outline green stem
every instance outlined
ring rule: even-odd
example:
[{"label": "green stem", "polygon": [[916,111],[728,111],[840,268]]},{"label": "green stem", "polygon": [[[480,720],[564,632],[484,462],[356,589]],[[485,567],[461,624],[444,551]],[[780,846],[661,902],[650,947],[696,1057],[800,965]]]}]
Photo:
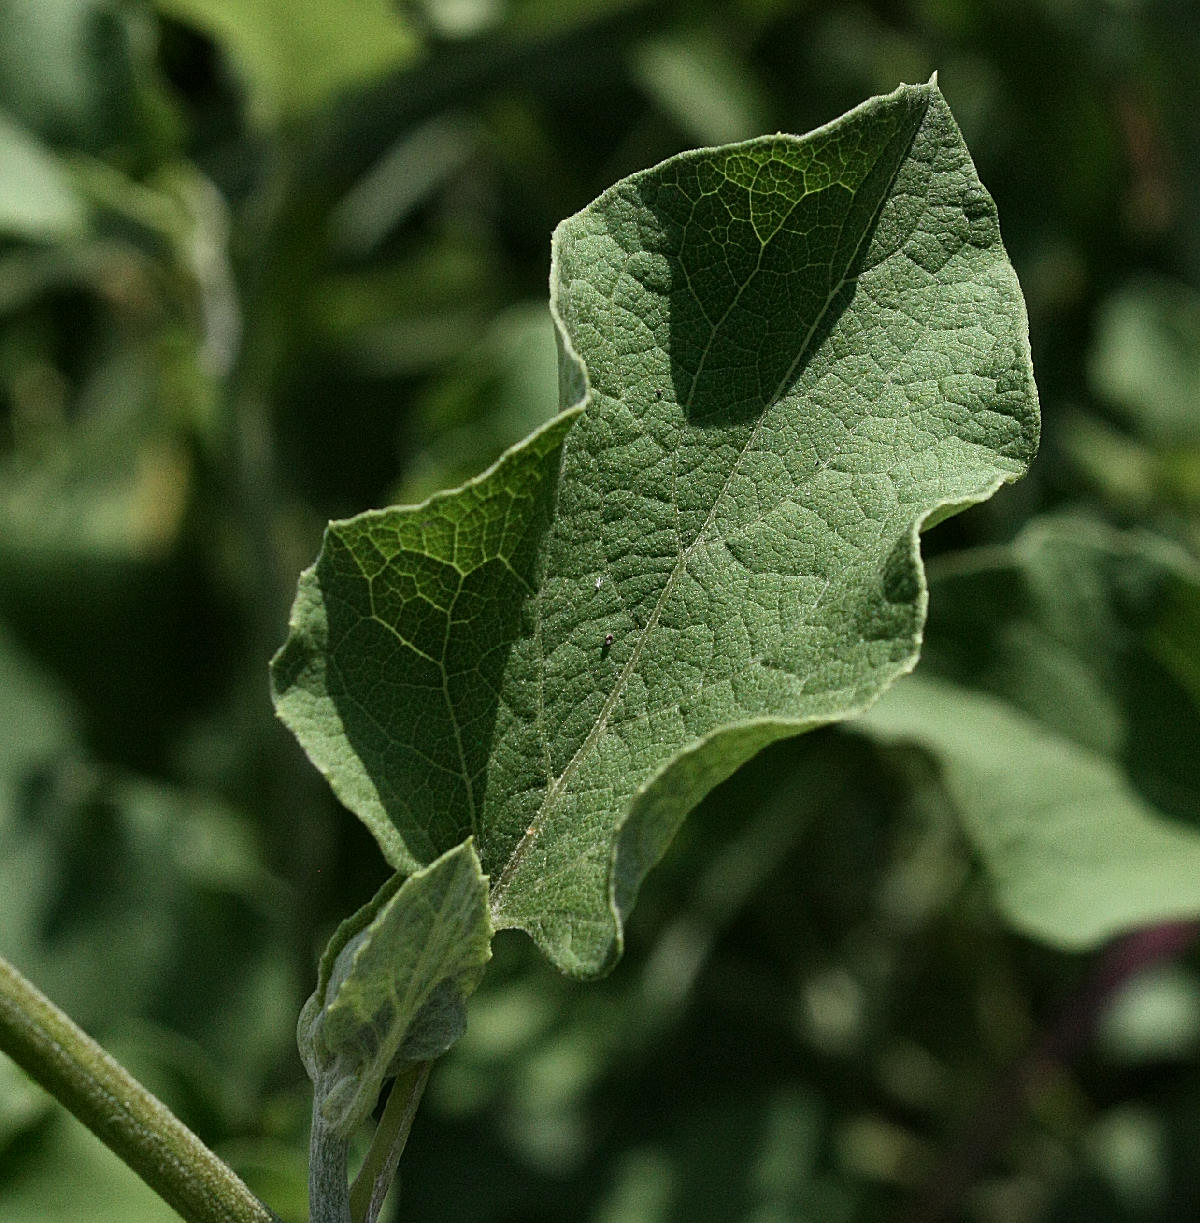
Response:
[{"label": "green stem", "polygon": [[350,1201],[348,1190],[348,1140],[335,1134],[321,1115],[320,1103],[324,1093],[314,1091],[309,1157],[309,1195],[311,1223],[351,1223]]},{"label": "green stem", "polygon": [[106,1144],[189,1223],[279,1223],[276,1217],[254,1196],[240,1178],[131,1075],[0,956],[0,1048]]},{"label": "green stem", "polygon": [[375,1223],[393,1180],[430,1073],[432,1062],[422,1061],[411,1065],[396,1078],[363,1165],[351,1189],[350,1203],[353,1223]]}]

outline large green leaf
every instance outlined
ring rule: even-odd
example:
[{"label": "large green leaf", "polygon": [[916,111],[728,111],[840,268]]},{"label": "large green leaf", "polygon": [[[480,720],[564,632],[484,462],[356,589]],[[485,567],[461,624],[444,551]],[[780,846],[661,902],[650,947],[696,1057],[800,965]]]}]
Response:
[{"label": "large green leaf", "polygon": [[994,550],[942,568],[932,586],[932,610],[922,671],[890,692],[865,718],[865,726],[884,738],[921,743],[939,759],[947,788],[993,882],[999,905],[1015,927],[1061,947],[1084,948],[1143,923],[1200,915],[1200,575],[1175,548],[1144,535],[1121,535],[1086,521],[1056,520],[1027,528],[1011,548]]},{"label": "large green leaf", "polygon": [[1036,445],[1037,416],[1022,297],[1000,241],[994,209],[936,85],[901,88],[802,138],[781,135],[682,155],[619,183],[555,231],[551,294],[559,341],[562,414],[476,481],[425,502],[331,524],[318,562],[303,576],[288,640],[273,664],[277,708],[344,801],[369,825],[392,864],[408,872],[472,835],[490,880],[496,926],[525,928],[562,969],[584,975],[603,971],[619,953],[623,916],[684,815],[709,789],[770,741],[859,712],[916,662],[926,595],[917,541],[921,526],[978,500],[1023,473]]}]

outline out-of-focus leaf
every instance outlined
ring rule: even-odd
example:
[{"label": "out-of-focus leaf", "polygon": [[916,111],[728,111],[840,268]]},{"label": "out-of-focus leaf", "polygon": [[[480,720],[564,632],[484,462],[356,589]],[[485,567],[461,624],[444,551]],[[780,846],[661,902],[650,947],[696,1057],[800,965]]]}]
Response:
[{"label": "out-of-focus leaf", "polygon": [[412,503],[464,480],[497,459],[508,448],[543,423],[556,394],[557,374],[552,322],[542,302],[511,307],[490,322],[478,340],[459,361],[450,363],[418,401],[420,424],[427,439],[420,448],[413,468],[407,472],[394,500]]},{"label": "out-of-focus leaf", "polygon": [[[263,869],[246,825],[212,799],[99,769],[84,762],[73,703],[0,635],[0,723],[8,729],[0,739],[0,949],[81,1024],[102,1035],[106,1023],[155,1010],[241,1063],[242,1073],[272,1064],[287,1041],[294,988],[290,966],[279,960],[270,915],[282,907],[282,889]],[[202,927],[221,970],[205,978],[213,965],[194,951],[193,933]],[[179,971],[182,948],[187,946],[186,969]]]},{"label": "out-of-focus leaf", "polygon": [[38,955],[37,905],[54,885],[55,865],[51,848],[28,827],[30,805],[47,772],[76,747],[76,713],[68,697],[37,669],[9,639],[7,632],[0,631],[0,721],[8,730],[0,739],[0,953],[31,971]]},{"label": "out-of-focus leaf", "polygon": [[179,1216],[143,1180],[65,1110],[58,1106],[47,1130],[6,1163],[0,1193],[5,1223],[47,1223],[51,1220],[70,1220],[74,1223],[179,1223]]},{"label": "out-of-focus leaf", "polygon": [[[270,927],[254,906],[279,906],[279,889],[263,872],[242,826],[212,804],[143,782],[106,778],[82,764],[74,704],[0,633],[0,847],[0,954],[16,963],[79,1022],[103,1038],[116,1020],[128,1038],[131,1018],[153,1010],[169,1015],[213,1052],[213,1060],[195,1080],[213,1092],[242,1078],[242,1091],[279,1058],[295,993],[291,975],[263,934]],[[42,1120],[50,1097],[23,1081],[4,1058],[0,1061],[0,1147]],[[30,1177],[29,1200],[60,1201],[36,1187],[44,1171],[28,1171],[28,1150],[7,1167],[0,1191],[0,1217],[13,1218]],[[246,1112],[233,1087],[214,1109],[223,1123]],[[204,989],[206,956],[219,961],[220,991]],[[239,947],[232,930],[253,932],[258,925],[256,946]],[[195,924],[211,939],[207,956],[196,950]],[[48,1203],[41,1218],[58,1217]],[[222,910],[225,929],[213,918]],[[176,984],[186,997],[173,997]]]},{"label": "out-of-focus leaf", "polygon": [[133,162],[157,157],[174,144],[176,119],[158,77],[151,15],[143,9],[117,0],[7,0],[0,8],[0,108],[9,112],[22,127],[55,144]]},{"label": "out-of-focus leaf", "polygon": [[1200,445],[1200,295],[1184,284],[1159,279],[1134,282],[1113,295],[1103,304],[1089,355],[1089,373],[1097,392],[1122,413],[1137,434],[1156,446]]},{"label": "out-of-focus leaf", "polygon": [[412,7],[418,10],[423,18],[440,37],[447,39],[464,38],[479,35],[502,21],[509,6],[506,0],[411,0]]},{"label": "out-of-focus leaf", "polygon": [[1168,964],[1142,974],[1123,988],[1103,1015],[1097,1035],[1097,1045],[1104,1055],[1119,1063],[1145,1063],[1169,1060],[1185,1061],[1200,1050],[1200,984],[1192,971],[1180,964]]},{"label": "out-of-focus leaf", "polygon": [[70,182],[68,174],[51,152],[0,111],[0,233],[39,240],[61,240],[79,236],[85,226],[85,207]]},{"label": "out-of-focus leaf", "polygon": [[765,105],[756,88],[750,66],[733,58],[729,49],[712,38],[695,32],[647,41],[635,50],[633,63],[638,82],[697,144],[720,144],[748,138],[767,126]]},{"label": "out-of-focus leaf", "polygon": [[[32,359],[18,377],[19,445],[0,457],[0,556],[21,556],[42,561],[66,561],[81,558],[151,559],[169,552],[175,542],[187,504],[191,476],[190,460],[175,422],[163,418],[158,397],[172,375],[164,353],[156,348],[129,344],[96,367],[74,403],[68,403],[66,389],[52,371]],[[196,370],[178,370],[182,378]]]},{"label": "out-of-focus leaf", "polygon": [[555,232],[551,300],[559,330],[562,414],[473,483],[419,505],[331,524],[319,562],[303,576],[287,642],[272,665],[278,710],[346,803],[366,822],[395,868],[410,870],[473,834],[491,884],[496,924],[527,930],[561,968],[584,976],[605,970],[620,952],[623,916],[689,808],[765,744],[860,711],[916,660],[926,599],[916,537],[921,525],[984,499],[1023,472],[1037,442],[1037,413],[1019,288],[1001,245],[993,206],[934,84],[876,98],[805,138],[779,136],[683,155],[619,183]]},{"label": "out-of-focus leaf", "polygon": [[610,15],[645,6],[648,0],[510,0],[507,6],[506,25],[515,35],[528,38],[546,37],[577,26],[584,26]]},{"label": "out-of-focus leaf", "polygon": [[154,0],[162,12],[197,25],[227,49],[247,82],[253,115],[259,123],[272,124],[318,108],[341,92],[372,82],[388,70],[403,65],[415,55],[419,43],[398,5],[385,0],[348,0],[334,5],[322,0]]},{"label": "out-of-focus leaf", "polygon": [[922,668],[868,713],[861,724],[884,738],[922,744],[940,761],[948,788],[992,882],[1001,910],[1018,929],[1062,947],[1086,948],[1139,924],[1200,915],[1200,710],[1196,660],[1200,655],[1200,573],[1178,550],[1146,536],[1123,536],[1083,520],[1060,520],[1029,527],[1013,546],[943,566],[931,580],[931,613]]},{"label": "out-of-focus leaf", "polygon": [[471,243],[454,240],[432,244],[414,257],[392,264],[371,264],[362,272],[328,277],[314,301],[315,316],[335,347],[346,351],[356,366],[374,378],[423,373],[450,361],[464,360],[486,330],[500,305],[495,290],[500,274],[494,253]]},{"label": "out-of-focus leaf", "polygon": [[[294,1142],[278,1138],[246,1138],[221,1143],[219,1153],[261,1201],[269,1203],[272,1210],[285,1223],[305,1223],[309,1220],[307,1164],[306,1151],[300,1136],[303,1127],[298,1126]],[[308,1110],[305,1106],[304,1115],[307,1120]]]},{"label": "out-of-focus leaf", "polygon": [[476,146],[477,133],[473,124],[462,115],[440,115],[401,138],[345,195],[329,219],[331,237],[336,250],[359,259],[372,251],[410,212],[464,164]]},{"label": "out-of-focus leaf", "polygon": [[1094,1202],[1077,1206],[1069,1200],[1051,1205],[1049,1217],[1058,1219],[1090,1215],[1097,1218],[1118,1219],[1167,1218],[1171,1213],[1171,1139],[1168,1120],[1153,1109],[1135,1104],[1120,1104],[1108,1109],[1089,1126],[1085,1137],[1086,1153],[1094,1173],[1104,1181],[1118,1204],[1106,1210]]},{"label": "out-of-focus leaf", "polygon": [[1200,443],[1160,444],[1149,442],[1093,416],[1067,412],[1063,414],[1062,448],[1104,504],[1125,520],[1154,524],[1174,516],[1173,529],[1178,530],[1179,515],[1183,515],[1184,528],[1200,519]]},{"label": "out-of-focus leaf", "polygon": [[825,1135],[827,1105],[815,1093],[787,1085],[749,1097],[691,1101],[663,1125],[664,1140],[629,1151],[609,1172],[607,1191],[593,1217],[596,1223],[669,1223],[681,1219],[733,1219],[780,1223],[811,1219],[831,1223],[845,1223],[857,1216],[858,1192],[848,1183],[820,1173],[816,1167]]},{"label": "out-of-focus leaf", "polygon": [[76,732],[76,713],[68,697],[37,669],[10,639],[7,631],[0,627],[0,724],[6,728],[0,739],[0,823],[8,821],[31,771],[41,767],[72,746]]},{"label": "out-of-focus leaf", "polygon": [[35,1126],[52,1108],[51,1098],[12,1061],[6,1057],[0,1056],[0,1156],[13,1138]]},{"label": "out-of-focus leaf", "polygon": [[[240,824],[213,801],[134,778],[109,775],[76,759],[51,762],[26,779],[18,807],[0,829],[4,849],[0,861],[8,881],[0,896],[6,911],[0,933],[0,950],[24,968],[50,996],[61,1000],[81,1023],[95,1026],[113,1015],[135,1014],[145,1006],[164,1003],[171,969],[193,921],[202,920],[215,944],[222,932],[217,910],[223,908],[224,936],[246,959],[258,959],[238,938],[255,916],[267,933],[266,913],[282,899],[279,889],[257,863],[254,849]],[[194,996],[189,1005],[196,1021],[213,1007],[219,1014],[240,1010],[230,983],[230,998]],[[237,979],[230,947],[225,956],[229,983]],[[277,1048],[283,1032],[272,1033]]]}]

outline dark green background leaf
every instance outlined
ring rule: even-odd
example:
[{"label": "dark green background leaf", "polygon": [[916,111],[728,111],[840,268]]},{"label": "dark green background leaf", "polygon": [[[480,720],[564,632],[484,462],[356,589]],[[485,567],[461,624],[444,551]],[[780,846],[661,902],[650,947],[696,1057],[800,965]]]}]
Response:
[{"label": "dark green background leaf", "polygon": [[886,739],[917,742],[932,751],[944,769],[946,785],[987,870],[1003,911],[1015,926],[1061,947],[1086,948],[1140,925],[1200,915],[1200,708],[1194,659],[1200,646],[1200,571],[1183,553],[1149,536],[1117,534],[1093,522],[1050,519],[1026,530],[1011,547],[973,554],[942,566],[931,586],[932,609],[923,668],[869,712],[863,724]]}]

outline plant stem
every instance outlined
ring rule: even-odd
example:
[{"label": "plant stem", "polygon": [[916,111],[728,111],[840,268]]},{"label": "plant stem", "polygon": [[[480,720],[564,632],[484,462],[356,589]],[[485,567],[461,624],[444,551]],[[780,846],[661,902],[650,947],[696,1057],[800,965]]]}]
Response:
[{"label": "plant stem", "polygon": [[279,1223],[275,1216],[254,1196],[238,1176],[157,1099],[12,966],[0,956],[0,1048],[78,1118],[189,1223]]},{"label": "plant stem", "polygon": [[315,1091],[311,1125],[309,1155],[309,1187],[310,1223],[350,1223],[351,1218],[348,1179],[348,1140],[335,1134],[326,1123],[320,1112],[321,1093]]},{"label": "plant stem", "polygon": [[1028,1097],[1054,1066],[1068,1065],[1084,1051],[1109,1003],[1125,983],[1144,970],[1180,955],[1200,936],[1200,922],[1169,922],[1143,928],[1110,943],[1098,958],[1091,973],[1068,1000],[1055,1021],[1036,1044],[1003,1073],[975,1111],[974,1118],[931,1177],[906,1219],[908,1223],[936,1223],[961,1214],[961,1201],[977,1178],[982,1174],[1022,1115]]},{"label": "plant stem", "polygon": [[353,1223],[375,1223],[393,1180],[430,1073],[432,1062],[425,1061],[413,1064],[397,1077],[392,1087],[382,1116],[362,1167],[351,1189],[350,1203]]}]

